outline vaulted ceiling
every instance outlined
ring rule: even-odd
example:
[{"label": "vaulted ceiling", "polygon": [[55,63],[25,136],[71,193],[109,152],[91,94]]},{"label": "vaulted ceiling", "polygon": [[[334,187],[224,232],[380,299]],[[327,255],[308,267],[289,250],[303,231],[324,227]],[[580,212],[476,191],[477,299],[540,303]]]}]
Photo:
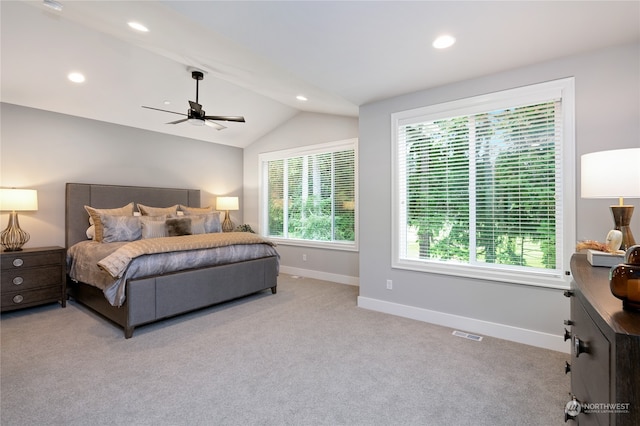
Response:
[{"label": "vaulted ceiling", "polygon": [[[0,1],[1,25],[1,101],[46,110],[243,148],[282,124],[301,111],[356,116],[360,105],[386,98],[574,54],[640,40],[640,2],[634,1],[275,1],[57,1],[63,10],[54,10],[40,1],[4,1]],[[190,72],[193,67],[206,73],[199,85],[199,101],[209,115],[244,115],[246,123],[224,123],[226,130],[182,124],[164,124],[181,116],[140,108],[144,105],[186,114],[189,99],[195,101],[195,83]],[[438,50],[430,45],[436,36],[446,33],[456,37],[456,42],[450,49]],[[68,72],[81,71],[87,79],[80,85],[67,80]],[[132,20],[143,24],[150,30],[145,33],[134,31],[126,24]],[[296,95],[304,95],[308,101],[297,101]]]}]

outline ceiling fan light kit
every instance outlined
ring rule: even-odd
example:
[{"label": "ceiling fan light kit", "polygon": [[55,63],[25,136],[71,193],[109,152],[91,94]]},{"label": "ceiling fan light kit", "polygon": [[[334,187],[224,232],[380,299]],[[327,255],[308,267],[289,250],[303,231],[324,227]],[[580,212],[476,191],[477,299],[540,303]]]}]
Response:
[{"label": "ceiling fan light kit", "polygon": [[188,122],[193,125],[198,126],[202,126],[206,124],[219,130],[225,129],[226,127],[214,121],[245,122],[244,116],[207,116],[201,105],[199,102],[199,81],[203,80],[205,74],[201,71],[191,70],[192,79],[196,80],[196,101],[189,101],[190,108],[186,114],[146,106],[142,106],[143,108],[176,114],[186,116],[186,118],[166,123],[169,124],[178,124],[184,122]]}]

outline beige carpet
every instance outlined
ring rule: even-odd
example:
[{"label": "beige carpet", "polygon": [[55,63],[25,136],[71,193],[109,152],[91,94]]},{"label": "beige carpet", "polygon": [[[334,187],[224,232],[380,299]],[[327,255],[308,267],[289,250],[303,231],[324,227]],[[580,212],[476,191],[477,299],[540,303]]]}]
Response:
[{"label": "beige carpet", "polygon": [[475,425],[561,425],[570,386],[562,368],[569,355],[486,337],[480,343],[453,336],[451,329],[356,308],[357,287],[281,275],[276,296],[268,291],[237,301],[136,329],[133,338],[125,340],[120,329],[72,301],[63,309],[56,304],[1,315],[1,402],[0,421],[2,425]]}]

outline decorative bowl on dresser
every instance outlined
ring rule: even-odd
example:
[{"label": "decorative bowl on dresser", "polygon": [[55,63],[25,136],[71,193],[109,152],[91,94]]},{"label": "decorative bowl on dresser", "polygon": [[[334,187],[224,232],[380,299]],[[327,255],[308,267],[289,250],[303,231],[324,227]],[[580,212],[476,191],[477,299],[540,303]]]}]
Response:
[{"label": "decorative bowl on dresser", "polygon": [[566,364],[565,371],[571,373],[571,399],[565,408],[565,421],[572,420],[581,426],[589,425],[634,426],[640,425],[640,312],[624,309],[622,301],[613,296],[610,289],[609,276],[610,268],[592,267],[588,262],[585,254],[574,254],[571,260],[572,289],[564,294],[571,299],[571,319],[564,322],[571,330],[565,329],[565,340],[571,339],[571,362]]},{"label": "decorative bowl on dresser", "polygon": [[61,247],[44,247],[40,248],[29,248],[18,251],[0,251],[1,267],[1,300],[0,311],[7,311],[40,305],[45,303],[60,302],[62,307],[66,307],[66,268],[65,264],[66,250]]}]

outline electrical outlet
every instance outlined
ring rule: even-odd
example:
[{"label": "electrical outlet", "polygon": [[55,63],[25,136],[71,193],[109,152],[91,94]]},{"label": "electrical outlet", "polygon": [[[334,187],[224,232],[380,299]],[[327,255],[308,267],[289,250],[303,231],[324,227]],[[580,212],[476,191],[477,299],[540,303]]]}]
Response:
[{"label": "electrical outlet", "polygon": [[387,279],[386,283],[386,287],[388,290],[392,290],[393,286],[392,280],[388,279]]},{"label": "electrical outlet", "polygon": [[305,261],[307,261],[307,254],[303,254],[302,256],[302,260]]}]

